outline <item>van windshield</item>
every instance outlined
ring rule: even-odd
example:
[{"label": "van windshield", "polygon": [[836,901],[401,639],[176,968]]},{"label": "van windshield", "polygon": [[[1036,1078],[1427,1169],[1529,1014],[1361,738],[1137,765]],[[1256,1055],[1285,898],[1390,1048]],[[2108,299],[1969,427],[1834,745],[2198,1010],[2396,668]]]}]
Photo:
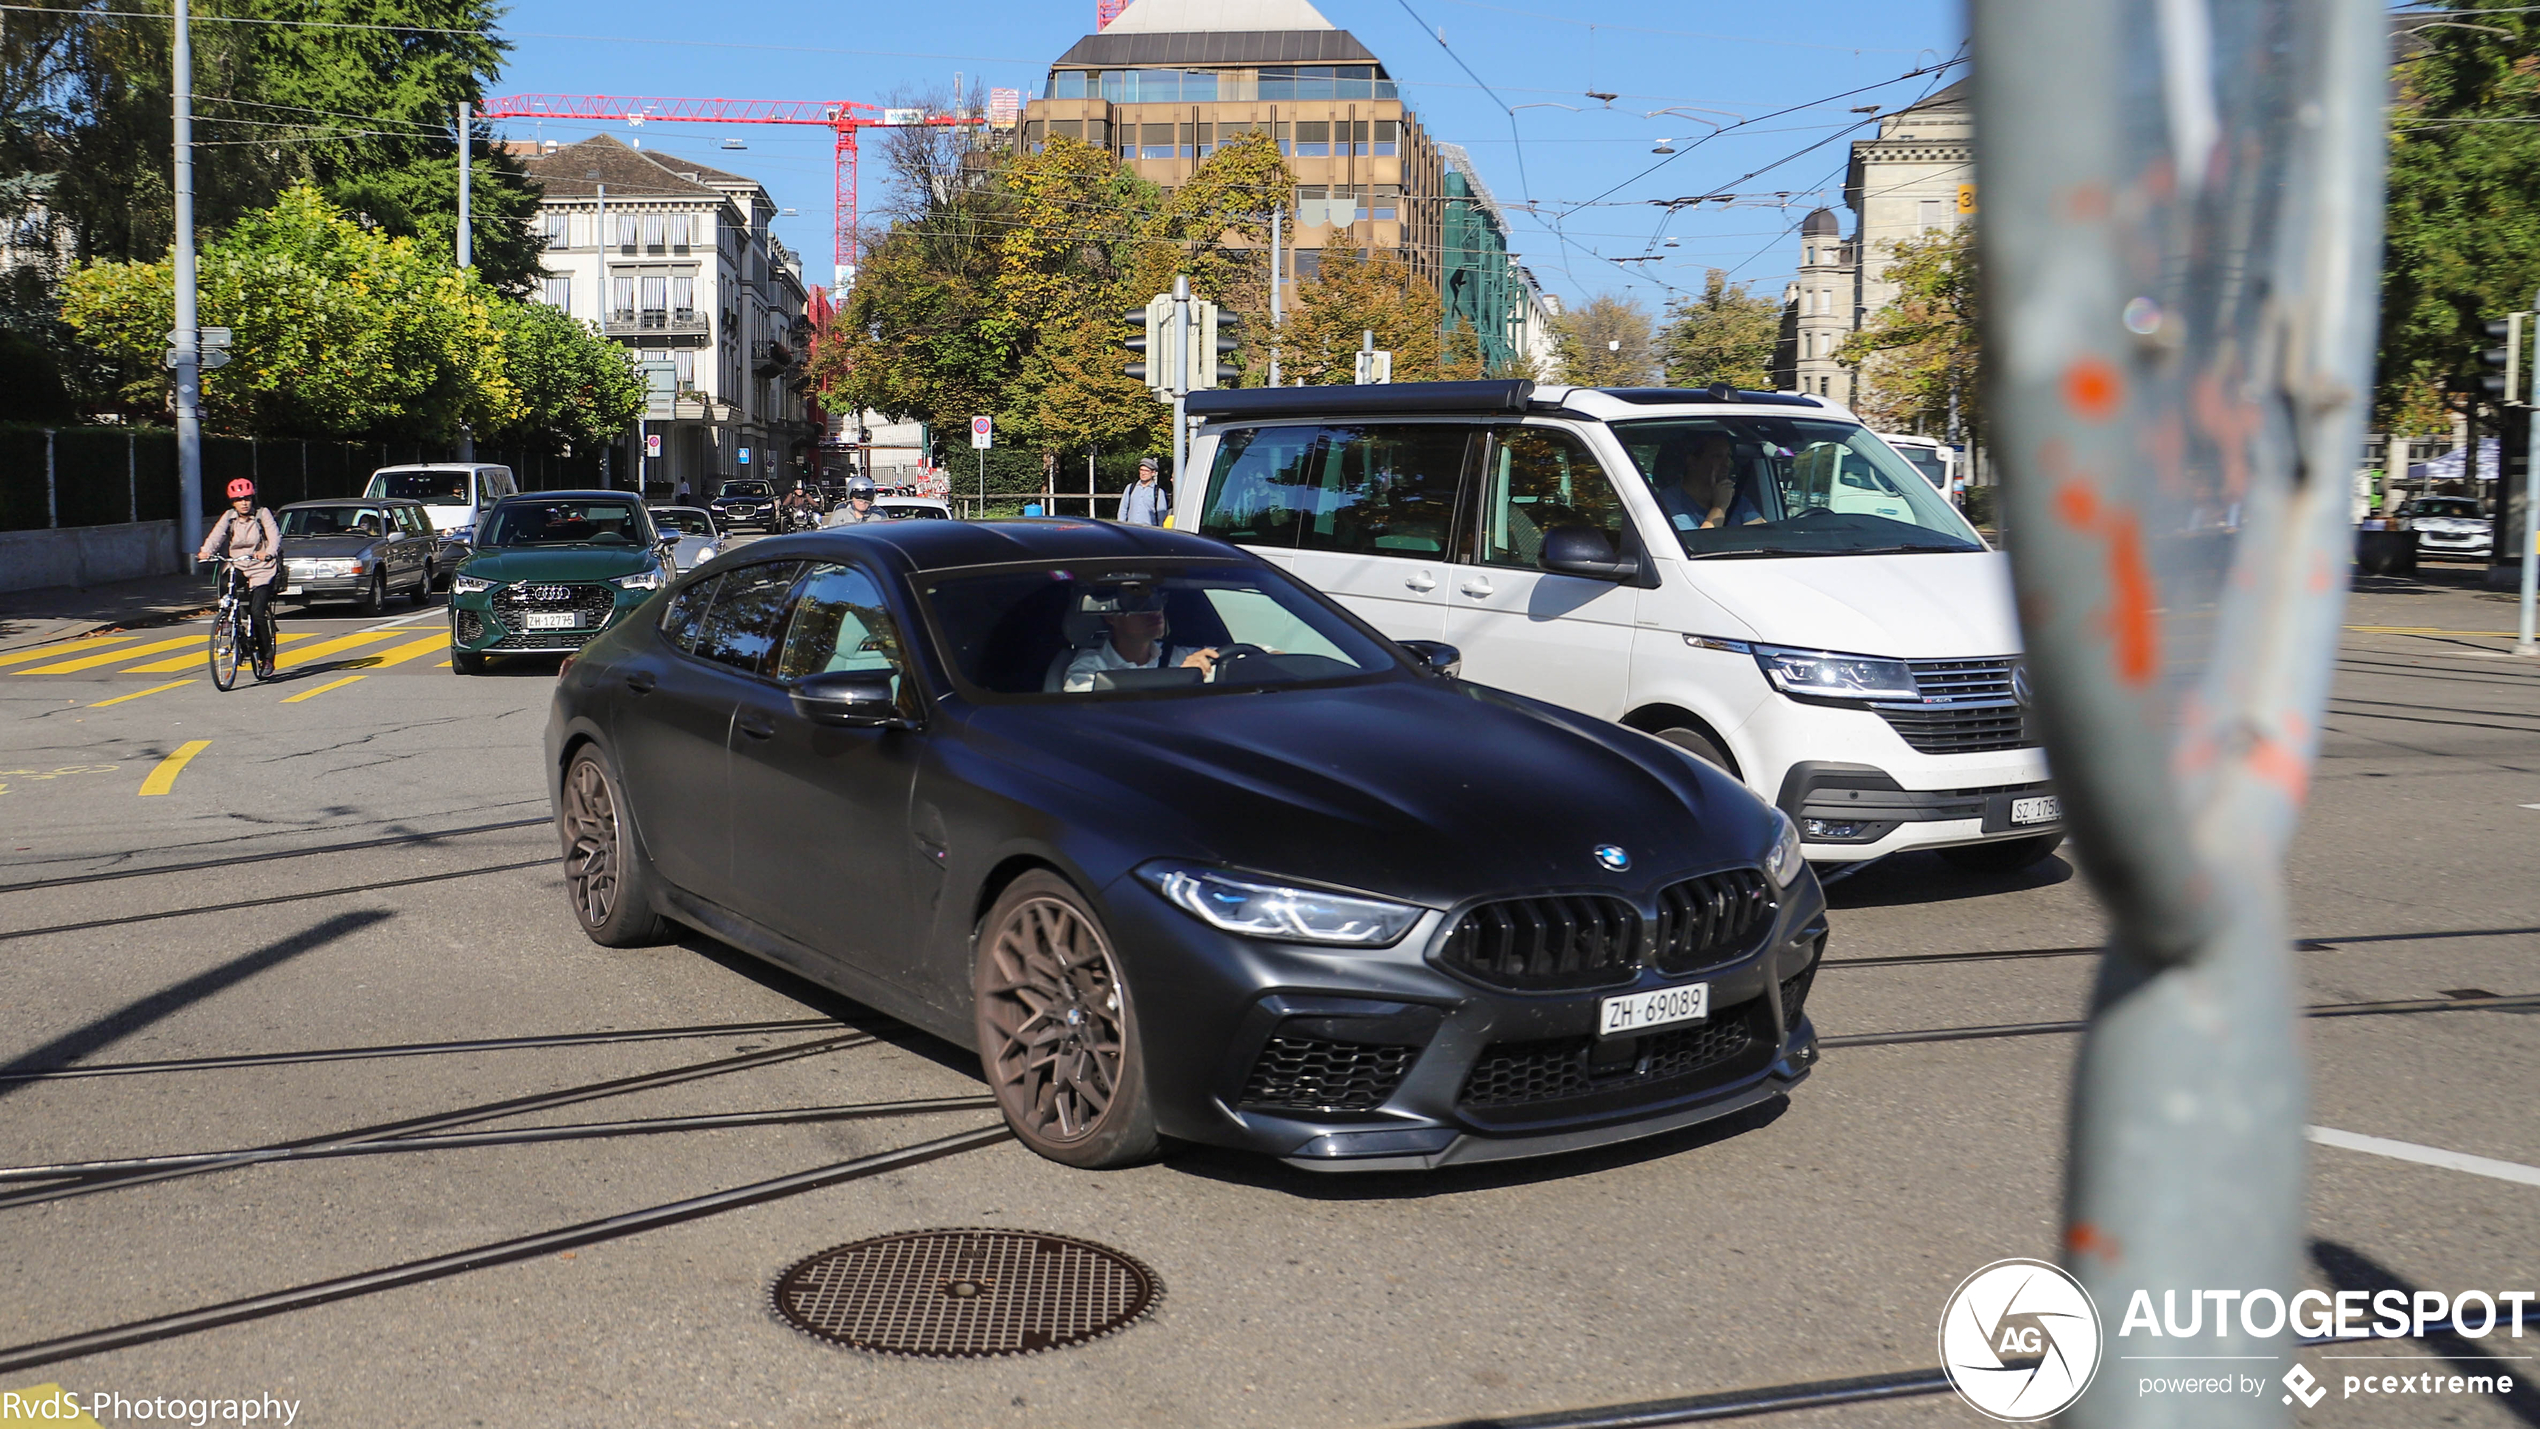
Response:
[{"label": "van windshield", "polygon": [[414,470],[410,471],[383,471],[375,474],[366,495],[373,498],[410,499],[438,506],[465,506],[469,504],[469,473],[463,471]]},{"label": "van windshield", "polygon": [[1986,549],[1971,527],[1915,469],[1858,424],[1779,415],[1656,419],[1613,423],[1613,429],[1661,507],[1689,558],[1792,556],[1977,551]]}]

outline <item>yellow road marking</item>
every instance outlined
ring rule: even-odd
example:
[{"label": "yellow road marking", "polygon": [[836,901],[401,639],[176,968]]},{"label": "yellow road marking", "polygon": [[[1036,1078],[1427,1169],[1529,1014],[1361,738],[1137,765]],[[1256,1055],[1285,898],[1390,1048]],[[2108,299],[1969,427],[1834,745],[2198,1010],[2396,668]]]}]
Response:
[{"label": "yellow road marking", "polygon": [[2427,627],[2401,627],[2348,625],[2344,628],[2350,632],[2365,633],[2411,635],[2440,635],[2501,638],[2518,636],[2518,631],[2483,631],[2461,630]]},{"label": "yellow road marking", "polygon": [[413,641],[373,656],[368,656],[345,663],[347,668],[371,669],[392,666],[429,654],[445,651],[449,645],[447,632],[440,632],[431,636]]},{"label": "yellow road marking", "polygon": [[17,671],[18,675],[40,675],[70,673],[118,662],[131,657],[158,653],[183,648],[200,649],[208,637],[197,633],[138,646],[126,647]]},{"label": "yellow road marking", "polygon": [[366,676],[357,674],[342,678],[301,693],[284,698],[283,703],[295,703],[307,700],[324,693],[363,680]]},{"label": "yellow road marking", "polygon": [[208,747],[210,740],[198,740],[185,743],[159,763],[145,779],[139,791],[140,796],[155,796],[169,793],[177,777],[194,757]]},{"label": "yellow road marking", "polygon": [[315,644],[297,648],[277,661],[278,668],[292,668],[368,644],[394,639],[405,632],[393,631],[373,631],[358,633],[320,641]]},{"label": "yellow road marking", "polygon": [[194,683],[190,678],[115,697],[90,704],[89,708],[103,708]]},{"label": "yellow road marking", "polygon": [[441,668],[451,668],[454,662],[450,660],[442,660],[437,667]]},{"label": "yellow road marking", "polygon": [[0,666],[44,659],[84,649],[92,649],[102,645],[122,642],[134,638],[127,634],[113,634],[44,645],[28,649],[0,654]]},{"label": "yellow road marking", "polygon": [[[206,658],[209,636],[203,636],[193,651],[168,659],[120,669],[117,673],[170,673],[194,667],[198,662]],[[288,633],[279,635],[280,641],[287,642],[312,638],[308,633]]]}]

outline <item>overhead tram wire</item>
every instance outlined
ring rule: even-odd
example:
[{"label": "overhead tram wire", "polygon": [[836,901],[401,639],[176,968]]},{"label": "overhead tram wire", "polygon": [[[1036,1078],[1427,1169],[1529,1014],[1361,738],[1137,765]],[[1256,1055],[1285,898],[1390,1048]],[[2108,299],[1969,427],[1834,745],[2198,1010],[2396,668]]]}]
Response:
[{"label": "overhead tram wire", "polygon": [[1519,172],[1521,192],[1529,209],[1535,204],[1525,162],[1523,144],[1513,108],[1456,53],[1444,40],[1442,27],[1433,29],[1410,7],[1409,0],[1396,0],[1404,13],[1414,20],[1457,65],[1502,109],[1510,124],[1514,153]]},{"label": "overhead tram wire", "polygon": [[1442,0],[1448,4],[1576,26],[1593,30],[1604,29],[1669,37],[1814,49],[1861,54],[1915,54],[1921,51],[1881,47],[1845,46],[1759,37],[1693,32],[1581,19],[1484,3],[1479,0]]},{"label": "overhead tram wire", "polygon": [[513,1263],[769,1202],[1000,1144],[1013,1135],[1002,1123],[696,1197],[356,1274],[0,1350],[0,1374],[166,1339],[503,1264]]}]

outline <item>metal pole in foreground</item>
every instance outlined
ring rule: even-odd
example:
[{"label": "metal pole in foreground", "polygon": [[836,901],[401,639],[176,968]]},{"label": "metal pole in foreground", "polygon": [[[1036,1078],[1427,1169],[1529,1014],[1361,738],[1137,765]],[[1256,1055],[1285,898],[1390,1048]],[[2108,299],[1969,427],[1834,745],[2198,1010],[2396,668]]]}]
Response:
[{"label": "metal pole in foreground", "polygon": [[[458,165],[457,211],[455,231],[455,263],[462,273],[472,265],[471,240],[471,178],[470,173],[472,110],[470,102],[463,100],[457,104]],[[462,422],[459,429],[456,454],[458,460],[472,462],[475,458],[471,425]]]},{"label": "metal pole in foreground", "polygon": [[[2133,1306],[2223,1309],[2198,1289],[2292,1292],[2302,1284],[2306,1081],[2296,1029],[2282,870],[2315,755],[2346,586],[2349,465],[2369,402],[2381,220],[2386,16],[2372,0],[2061,0],[1974,0],[1975,79],[1988,185],[1981,231],[1992,417],[2038,715],[2068,819],[2113,923],[2075,1076],[2062,1257],[2092,1296],[2104,1329],[2102,1370],[2062,1422],[2086,1427],[2282,1425],[2284,1395],[2144,1396],[2116,1358],[2120,1323]],[[2278,1356],[2290,1349],[2286,1327],[2244,1301],[2225,1327],[2207,1318],[2186,1354]]]},{"label": "metal pole in foreground", "polygon": [[1174,307],[1171,334],[1168,343],[1170,349],[1169,386],[1173,412],[1172,479],[1177,485],[1183,481],[1188,444],[1188,429],[1186,419],[1186,396],[1191,383],[1192,339],[1192,304],[1187,275],[1176,274],[1172,293]]},{"label": "metal pole in foreground", "polygon": [[174,0],[172,65],[174,188],[173,214],[174,356],[179,505],[177,525],[184,557],[200,549],[205,525],[201,472],[200,361],[190,102],[191,74],[190,28],[186,0]]},{"label": "metal pole in foreground", "polygon": [[[2520,657],[2540,657],[2540,639],[2535,638],[2535,606],[2540,600],[2540,498],[2540,479],[2534,479],[2540,472],[2540,332],[2535,332],[2531,369],[2525,401],[2536,404],[2528,414],[2529,448],[2521,488],[2523,515],[2519,569],[2520,575],[2518,637],[2513,653]],[[2535,296],[2535,322],[2540,322],[2540,296]]]},{"label": "metal pole in foreground", "polygon": [[1268,386],[1277,387],[1281,381],[1279,332],[1283,317],[1282,295],[1281,244],[1283,211],[1275,205],[1271,211],[1269,312],[1272,345],[1270,351]]}]

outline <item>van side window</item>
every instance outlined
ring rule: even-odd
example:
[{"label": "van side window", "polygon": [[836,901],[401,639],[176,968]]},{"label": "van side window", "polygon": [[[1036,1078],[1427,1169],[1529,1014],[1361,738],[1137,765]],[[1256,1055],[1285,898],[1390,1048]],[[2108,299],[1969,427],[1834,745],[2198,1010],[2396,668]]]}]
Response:
[{"label": "van side window", "polygon": [[1481,563],[1535,569],[1546,533],[1559,526],[1586,526],[1602,532],[1617,554],[1632,548],[1624,508],[1613,484],[1590,451],[1575,435],[1551,428],[1522,426],[1497,428],[1483,468]]},{"label": "van side window", "polygon": [[1201,523],[1203,533],[1244,545],[1451,560],[1457,553],[1456,510],[1462,474],[1480,428],[1461,423],[1394,423],[1321,426],[1277,426],[1231,431],[1220,441]]}]

